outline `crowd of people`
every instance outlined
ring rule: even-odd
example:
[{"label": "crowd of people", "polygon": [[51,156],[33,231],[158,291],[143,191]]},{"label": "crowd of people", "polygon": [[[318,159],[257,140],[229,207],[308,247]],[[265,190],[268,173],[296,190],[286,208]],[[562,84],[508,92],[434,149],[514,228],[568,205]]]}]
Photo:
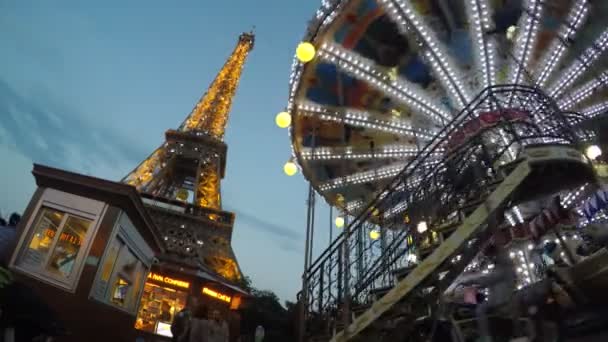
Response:
[{"label": "crowd of people", "polygon": [[185,308],[176,315],[171,326],[171,330],[174,342],[229,342],[229,330],[227,322],[221,316],[219,310],[216,309],[209,311],[207,307],[199,303],[197,297],[189,297]]},{"label": "crowd of people", "polygon": [[[459,282],[458,286],[481,288],[488,289],[491,295],[486,298],[473,300],[476,304],[476,315],[478,326],[479,341],[492,341],[492,335],[488,315],[502,310],[512,317],[518,317],[517,313],[508,311],[518,311],[516,305],[527,305],[529,309],[534,307],[533,303],[542,302],[550,296],[557,297],[564,294],[563,288],[558,284],[547,282],[538,284],[536,288],[529,289],[516,296],[516,281],[517,277],[514,264],[507,250],[491,245],[485,250],[485,257],[494,265],[491,272],[482,272],[465,275]],[[567,239],[563,245],[552,241],[542,243],[532,250],[537,252],[541,267],[547,273],[556,268],[565,268],[572,267],[577,263],[594,254],[608,245],[608,227],[595,224],[591,224],[579,232],[583,235],[583,240]]]}]

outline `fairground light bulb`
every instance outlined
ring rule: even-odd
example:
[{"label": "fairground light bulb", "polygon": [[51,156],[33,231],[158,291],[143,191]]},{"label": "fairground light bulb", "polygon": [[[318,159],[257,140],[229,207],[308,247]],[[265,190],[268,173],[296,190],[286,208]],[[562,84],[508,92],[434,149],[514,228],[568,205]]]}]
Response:
[{"label": "fairground light bulb", "polygon": [[600,156],[601,154],[602,156],[602,152],[600,147],[596,145],[590,145],[585,151],[586,156],[587,156],[589,159],[594,160]]},{"label": "fairground light bulb", "polygon": [[344,218],[340,216],[337,216],[335,220],[335,224],[337,228],[342,228],[344,226],[345,222]]},{"label": "fairground light bulb", "polygon": [[305,63],[309,62],[314,59],[316,52],[315,46],[308,42],[303,42],[298,45],[298,46],[296,50],[296,55],[299,61],[303,63]]},{"label": "fairground light bulb", "polygon": [[287,176],[292,176],[296,174],[298,170],[296,165],[292,160],[288,160],[290,161],[286,162],[283,168],[284,172]]},{"label": "fairground light bulb", "polygon": [[287,112],[281,112],[279,113],[278,113],[275,119],[275,122],[278,127],[282,128],[286,128],[290,126],[291,122],[291,115]]},{"label": "fairground light bulb", "polygon": [[417,230],[419,233],[423,233],[428,230],[428,227],[426,222],[424,221],[420,221],[417,226]]},{"label": "fairground light bulb", "polygon": [[375,229],[370,231],[369,235],[372,240],[376,240],[380,238],[380,232],[377,230]]},{"label": "fairground light bulb", "polygon": [[513,25],[508,28],[506,33],[507,39],[511,41],[515,38],[517,31],[518,27]]}]

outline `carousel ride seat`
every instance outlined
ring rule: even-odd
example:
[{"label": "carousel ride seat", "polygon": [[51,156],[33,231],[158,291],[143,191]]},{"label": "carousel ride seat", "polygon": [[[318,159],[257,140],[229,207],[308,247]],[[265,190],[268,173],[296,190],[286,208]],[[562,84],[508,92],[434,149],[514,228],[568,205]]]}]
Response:
[{"label": "carousel ride seat", "polygon": [[571,288],[575,290],[577,294],[581,295],[588,301],[595,304],[608,302],[608,300],[605,296],[605,291],[608,287],[608,250],[603,248],[571,267],[567,268],[560,268],[554,269],[555,274],[567,285]]},{"label": "carousel ride seat", "polygon": [[415,269],[417,265],[415,264],[412,265],[400,268],[397,269],[392,272],[395,279],[398,281],[406,277],[409,273]]},{"label": "carousel ride seat", "polygon": [[371,298],[374,302],[380,299],[381,298],[390,291],[393,287],[391,286],[383,286],[385,287],[381,287],[373,289],[369,291],[369,294]]}]

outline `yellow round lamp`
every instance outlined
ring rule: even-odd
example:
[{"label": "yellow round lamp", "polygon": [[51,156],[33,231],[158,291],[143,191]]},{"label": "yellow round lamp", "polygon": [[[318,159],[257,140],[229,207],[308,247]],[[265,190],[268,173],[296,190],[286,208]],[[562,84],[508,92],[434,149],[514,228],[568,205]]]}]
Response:
[{"label": "yellow round lamp", "polygon": [[427,231],[428,230],[428,226],[426,222],[424,221],[420,221],[417,226],[417,230],[419,233],[423,233]]},{"label": "yellow round lamp", "polygon": [[298,46],[296,50],[296,55],[299,61],[303,63],[305,63],[309,62],[314,59],[316,52],[315,46],[308,42],[303,42],[298,45]]},{"label": "yellow round lamp", "polygon": [[290,160],[291,161],[286,162],[283,168],[285,174],[289,176],[292,176],[296,174],[298,170],[296,165],[294,162]]},{"label": "yellow round lamp", "polygon": [[377,230],[375,229],[370,231],[369,235],[372,240],[376,240],[380,238],[380,232]]},{"label": "yellow round lamp", "polygon": [[291,122],[291,115],[287,112],[279,112],[275,118],[276,125],[281,128],[286,128],[290,126]]},{"label": "yellow round lamp", "polygon": [[592,146],[588,146],[585,151],[586,156],[591,160],[595,160],[596,159],[600,156],[602,155],[602,151],[600,147],[596,145],[590,145]]},{"label": "yellow round lamp", "polygon": [[339,216],[340,217],[336,217],[335,222],[336,227],[338,228],[342,228],[344,226],[345,222],[344,218]]}]

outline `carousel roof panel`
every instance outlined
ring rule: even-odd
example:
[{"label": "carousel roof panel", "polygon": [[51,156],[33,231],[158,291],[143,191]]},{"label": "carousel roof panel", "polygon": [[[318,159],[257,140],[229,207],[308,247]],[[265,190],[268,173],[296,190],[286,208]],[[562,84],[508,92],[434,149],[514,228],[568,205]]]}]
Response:
[{"label": "carousel roof panel", "polygon": [[[587,0],[450,0],[323,0],[303,39],[316,46],[316,57],[306,64],[295,59],[291,77],[288,110],[293,117],[291,130],[293,150],[305,176],[329,202],[349,211],[381,193],[389,178],[397,174],[397,166],[402,168],[430,142],[439,137],[444,128],[458,129],[449,125],[487,88],[496,85],[527,85],[549,95],[561,110],[579,112],[590,117],[605,113],[608,66],[605,51],[608,46],[608,29],[603,19],[608,13],[608,2],[594,2]],[[491,106],[528,112],[538,111],[544,104],[534,102],[534,94],[514,93],[497,95],[493,104],[474,114],[497,110]],[[391,152],[391,146],[401,146]]]}]

